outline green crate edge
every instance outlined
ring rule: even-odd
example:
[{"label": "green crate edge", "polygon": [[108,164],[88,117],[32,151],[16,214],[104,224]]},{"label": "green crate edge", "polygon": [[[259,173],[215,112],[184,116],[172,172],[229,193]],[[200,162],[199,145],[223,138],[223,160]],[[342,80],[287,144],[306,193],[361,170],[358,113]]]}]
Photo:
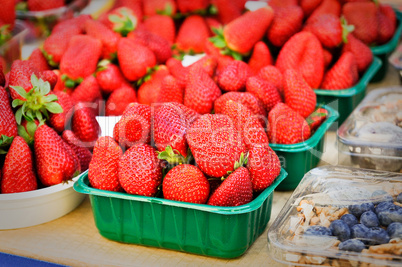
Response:
[{"label": "green crate edge", "polygon": [[[280,173],[273,183],[251,202],[245,205],[234,207],[216,207],[208,205],[187,203],[151,197],[136,196],[118,192],[111,192],[88,187],[88,171],[84,172],[74,184],[74,189],[78,192],[89,195],[96,225],[100,234],[108,239],[124,243],[136,244],[174,250],[219,258],[234,258],[242,255],[264,231],[270,219],[271,213],[273,193],[276,187],[286,178],[287,172],[282,168]],[[180,229],[196,227],[198,231],[187,231],[183,234]],[[136,218],[134,211],[139,211],[142,216]],[[215,233],[209,235],[200,231],[202,230]],[[135,224],[140,227],[140,221],[143,228],[139,227],[130,229]],[[164,223],[171,223],[170,227],[163,227]],[[171,218],[161,220],[161,216],[165,217],[174,216]],[[187,223],[193,218],[194,223]],[[175,234],[168,232],[176,230]],[[108,217],[107,210],[111,211]],[[137,228],[138,233],[133,235]],[[163,236],[167,240],[161,240]],[[169,230],[164,232],[164,228]],[[223,235],[220,240],[219,235]]]}]

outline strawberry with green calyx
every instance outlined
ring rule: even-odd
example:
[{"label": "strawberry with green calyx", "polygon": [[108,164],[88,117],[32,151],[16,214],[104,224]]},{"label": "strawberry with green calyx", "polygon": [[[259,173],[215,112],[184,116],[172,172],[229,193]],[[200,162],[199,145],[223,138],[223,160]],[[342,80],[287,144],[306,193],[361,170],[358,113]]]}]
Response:
[{"label": "strawberry with green calyx", "polygon": [[[23,88],[26,92],[29,92],[32,88],[31,78],[32,74],[35,74],[38,78],[40,73],[36,70],[32,62],[31,62],[27,60],[16,60],[12,63],[11,68],[9,74],[9,87],[12,86],[19,86]],[[14,90],[10,90],[10,94],[12,99],[20,99],[25,100]]]},{"label": "strawberry with green calyx", "polygon": [[220,54],[230,56],[234,58],[236,60],[242,60],[244,56],[245,58],[248,54],[243,54],[236,51],[232,50],[228,47],[223,34],[223,29],[222,27],[220,28],[213,28],[212,30],[215,35],[215,36],[209,38],[209,40],[215,47],[219,49],[220,53]]},{"label": "strawberry with green calyx", "polygon": [[113,31],[114,31],[120,34],[124,37],[129,33],[135,30],[137,26],[138,22],[138,19],[136,15],[131,9],[123,7],[113,10],[111,13],[108,17],[113,26],[112,27]]},{"label": "strawberry with green calyx", "polygon": [[81,102],[94,102],[98,99],[102,99],[102,94],[97,80],[92,74],[84,79],[83,79],[81,83],[75,88],[71,95],[71,97],[74,103]]},{"label": "strawberry with green calyx", "polygon": [[49,113],[62,113],[63,111],[62,107],[56,101],[58,100],[57,96],[53,94],[49,94],[51,90],[49,83],[37,78],[33,73],[31,79],[32,88],[28,93],[20,86],[9,86],[17,93],[18,93],[23,100],[19,99],[14,99],[12,103],[13,108],[20,106],[22,106],[16,111],[15,116],[17,124],[21,124],[22,119],[23,117],[29,121],[33,121],[37,119],[42,123],[49,118]]},{"label": "strawberry with green calyx", "polygon": [[311,32],[318,38],[323,46],[329,49],[331,49],[339,46],[342,42],[343,31],[341,23],[341,19],[337,16],[332,14],[322,14],[317,16],[316,15],[313,19],[309,19],[307,24],[304,26],[303,30]]},{"label": "strawberry with green calyx", "polygon": [[307,122],[310,127],[312,133],[315,130],[324,122],[328,115],[328,111],[326,109],[322,108],[317,108],[316,110],[309,115],[306,119]]},{"label": "strawberry with green calyx", "polygon": [[146,0],[148,1],[143,1],[143,6],[144,16],[152,16],[158,14],[160,14],[170,16],[174,16],[176,13],[176,4],[174,0]]},{"label": "strawberry with green calyx", "polygon": [[3,135],[11,137],[17,136],[18,132],[17,131],[17,125],[15,117],[12,108],[10,104],[10,99],[6,89],[0,86],[0,135]]},{"label": "strawberry with green calyx", "polygon": [[85,33],[97,39],[99,39],[102,43],[102,58],[107,59],[112,59],[116,56],[117,46],[118,41],[121,37],[119,34],[113,31],[99,21],[91,19],[85,22]]},{"label": "strawberry with green calyx", "polygon": [[23,119],[21,125],[18,125],[18,135],[22,137],[29,146],[32,146],[34,141],[34,135],[36,130],[39,126],[40,124],[39,120],[35,119],[34,121],[28,121],[25,119]]},{"label": "strawberry with green calyx", "polygon": [[175,166],[181,164],[189,163],[189,162],[191,159],[190,153],[186,153],[188,154],[187,157],[183,157],[183,155],[176,149],[174,149],[170,146],[166,146],[165,150],[158,152],[158,157],[160,160],[164,160],[167,161],[170,166]]}]

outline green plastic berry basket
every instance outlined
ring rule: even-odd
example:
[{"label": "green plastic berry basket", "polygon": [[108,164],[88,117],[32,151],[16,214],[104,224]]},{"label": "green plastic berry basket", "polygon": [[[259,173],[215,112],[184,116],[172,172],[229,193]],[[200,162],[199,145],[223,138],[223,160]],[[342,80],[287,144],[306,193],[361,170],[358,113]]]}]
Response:
[{"label": "green plastic berry basket", "polygon": [[384,79],[388,69],[388,58],[391,53],[395,50],[399,42],[402,30],[402,14],[399,10],[395,10],[396,16],[397,16],[398,24],[393,37],[385,44],[377,46],[371,47],[371,50],[375,56],[377,56],[381,60],[383,64],[379,70],[374,76],[372,80],[374,82],[378,82]]},{"label": "green plastic berry basket", "polygon": [[376,72],[380,69],[382,63],[380,59],[374,56],[373,61],[356,85],[350,88],[341,90],[334,90],[316,89],[314,90],[317,96],[317,104],[324,104],[331,107],[335,109],[339,112],[339,117],[338,121],[339,125],[342,124],[364,97],[366,92],[366,89],[368,84],[374,76]]},{"label": "green plastic berry basket", "polygon": [[168,200],[160,198],[131,195],[126,193],[106,191],[92,188],[89,183],[88,172],[83,173],[74,185],[74,189],[78,192],[88,194],[91,202],[95,223],[100,234],[108,239],[120,242],[156,247],[221,258],[234,258],[242,255],[264,231],[270,219],[274,189],[288,175],[284,169],[270,186],[262,192],[250,203],[236,207],[219,207],[202,204],[195,204]]},{"label": "green plastic berry basket", "polygon": [[295,144],[270,144],[270,146],[276,153],[280,159],[282,168],[285,169],[288,174],[287,178],[278,185],[277,190],[283,191],[294,190],[298,185],[305,173],[306,173],[317,166],[323,153],[324,142],[325,138],[324,139],[325,134],[331,126],[337,119],[339,115],[338,112],[330,107],[323,105],[322,107],[328,111],[328,115],[326,119],[310,138],[303,142]]}]

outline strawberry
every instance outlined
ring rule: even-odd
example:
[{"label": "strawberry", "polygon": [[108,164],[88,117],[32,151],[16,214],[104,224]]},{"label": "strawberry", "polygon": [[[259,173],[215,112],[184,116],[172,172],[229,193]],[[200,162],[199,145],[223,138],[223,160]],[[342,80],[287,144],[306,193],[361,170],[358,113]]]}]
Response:
[{"label": "strawberry", "polygon": [[223,24],[227,24],[234,20],[242,15],[242,10],[244,9],[244,5],[239,7],[235,1],[225,0],[215,0],[213,4],[217,8],[219,21]]},{"label": "strawberry", "polygon": [[160,36],[151,32],[144,30],[138,29],[130,33],[126,36],[136,41],[135,42],[147,47],[154,53],[156,60],[159,64],[165,63],[172,55],[169,42],[167,40]]},{"label": "strawberry", "polygon": [[34,68],[35,68],[39,71],[51,70],[50,69],[50,67],[47,61],[42,52],[39,48],[37,48],[33,50],[28,60],[33,63]]},{"label": "strawberry", "polygon": [[309,20],[313,20],[316,16],[318,16],[322,14],[332,14],[338,17],[342,16],[341,15],[341,5],[339,1],[337,0],[322,0],[320,4],[316,7],[309,17],[308,16],[307,22],[307,24]]},{"label": "strawberry", "polygon": [[240,103],[248,108],[254,115],[258,115],[260,117],[264,118],[267,116],[267,112],[265,110],[263,102],[256,97],[252,94],[248,92],[229,92],[224,94],[214,101],[214,110],[216,114],[222,113],[222,110],[226,102],[230,100]]},{"label": "strawberry", "polygon": [[85,30],[86,34],[102,42],[102,58],[107,59],[112,59],[116,55],[117,49],[117,43],[121,37],[118,33],[114,32],[99,21],[94,20],[90,19],[85,22]]},{"label": "strawberry", "polygon": [[46,81],[49,82],[51,88],[54,88],[56,85],[58,81],[58,76],[54,71],[50,70],[45,70],[39,73],[39,78],[46,82]]},{"label": "strawberry", "polygon": [[76,16],[69,19],[63,20],[57,23],[53,28],[52,33],[63,32],[70,27],[71,28],[75,28],[79,29],[81,34],[85,33],[85,27],[86,21],[92,19],[91,15],[87,14],[82,14],[77,16]]},{"label": "strawberry", "polygon": [[223,31],[223,35],[226,42],[228,48],[232,50],[242,54],[247,53],[251,50],[258,41],[260,41],[266,32],[274,16],[272,8],[268,7],[264,7],[259,9],[255,11],[245,13],[241,16],[226,25]]},{"label": "strawberry", "polygon": [[130,81],[134,81],[138,80],[147,74],[148,68],[152,68],[156,63],[156,59],[154,53],[147,47],[137,43],[133,40],[128,38],[121,38],[118,44],[117,53],[118,59],[122,72],[126,79]]},{"label": "strawberry", "polygon": [[309,19],[303,30],[308,31],[314,34],[319,40],[324,47],[329,48],[334,48],[338,46],[342,43],[342,30],[341,21],[339,17],[335,15],[331,14],[320,14],[311,19]]},{"label": "strawberry", "polygon": [[305,118],[311,114],[314,110],[317,102],[315,93],[312,89],[304,80],[301,75],[296,71],[291,69],[287,69],[284,74],[284,102],[291,108]]},{"label": "strawberry", "polygon": [[276,66],[282,73],[287,69],[294,69],[300,72],[307,83],[313,88],[318,88],[321,83],[324,71],[324,62],[322,45],[315,35],[309,32],[299,32],[291,37],[283,46],[280,51],[276,61]]},{"label": "strawberry", "polygon": [[217,66],[218,63],[216,58],[211,56],[206,55],[206,56],[203,57],[189,66],[189,71],[191,71],[191,69],[198,68],[202,69],[203,70],[212,78],[214,77]]},{"label": "strawberry", "polygon": [[383,44],[389,41],[393,36],[395,32],[397,23],[396,19],[396,15],[395,12],[391,6],[387,5],[381,5],[380,3],[378,10],[377,17],[378,15],[378,30],[377,43],[382,44]]},{"label": "strawberry", "polygon": [[163,78],[160,89],[158,97],[156,101],[158,103],[170,102],[174,102],[183,104],[184,96],[184,87],[181,87],[175,78],[171,75],[167,75],[167,76]]},{"label": "strawberry", "polygon": [[166,61],[166,65],[169,71],[176,79],[180,86],[185,87],[187,82],[187,80],[188,68],[184,67],[181,62],[181,61],[175,58],[171,58]]},{"label": "strawberry", "polygon": [[202,53],[205,49],[204,45],[206,40],[211,34],[208,26],[206,23],[204,18],[198,15],[191,15],[184,20],[181,26],[178,31],[176,39],[176,45],[177,49],[183,52],[188,53]]},{"label": "strawberry", "polygon": [[139,88],[137,92],[138,100],[139,103],[149,105],[156,102],[160,94],[161,85],[164,78],[168,75],[169,75],[169,72],[166,66],[162,65],[160,65],[156,70],[156,71],[151,74],[148,81],[147,79]]},{"label": "strawberry", "polygon": [[53,94],[57,96],[57,103],[61,106],[63,110],[62,113],[50,114],[49,120],[49,124],[58,132],[60,133],[64,131],[65,127],[68,123],[71,118],[72,113],[72,109],[74,105],[73,99],[66,93],[62,91],[54,91]]},{"label": "strawberry", "polygon": [[4,165],[2,170],[1,189],[1,193],[16,193],[29,191],[37,189],[37,180],[34,169],[33,162],[33,157],[32,152],[28,145],[21,136],[16,136],[13,140],[11,145],[5,158]]},{"label": "strawberry", "polygon": [[136,29],[142,18],[136,13],[138,13],[143,11],[136,11],[126,6],[120,6],[122,7],[112,9],[111,11],[102,18],[100,18],[100,21],[105,24],[108,28],[113,30],[115,32],[119,33],[122,37],[126,37],[128,33],[129,33]]},{"label": "strawberry", "polygon": [[56,9],[65,6],[65,0],[54,0],[50,1],[32,0],[27,0],[27,4],[29,12],[30,11],[43,11],[47,10]]},{"label": "strawberry", "polygon": [[378,19],[377,15],[378,9],[374,2],[350,2],[343,5],[342,9],[342,13],[348,23],[348,24],[356,26],[353,33],[356,37],[365,43],[369,45],[376,42],[378,34]]},{"label": "strawberry", "polygon": [[13,111],[11,107],[9,96],[7,92],[4,88],[0,86],[0,137],[3,135],[10,137],[14,137],[18,135],[16,119],[15,119]]},{"label": "strawberry", "polygon": [[248,203],[252,201],[253,195],[253,189],[251,181],[250,173],[246,167],[240,167],[228,176],[223,182],[214,192],[209,199],[207,203],[208,205],[219,206],[238,206],[243,205]]},{"label": "strawberry", "polygon": [[141,2],[143,3],[143,10],[144,16],[152,16],[158,14],[162,14],[170,16],[174,16],[176,13],[176,4],[174,0],[149,0]]},{"label": "strawberry", "polygon": [[225,91],[241,91],[245,89],[246,81],[251,75],[251,71],[249,66],[245,62],[236,60],[231,63],[221,72],[217,78],[219,87]]},{"label": "strawberry", "polygon": [[310,16],[313,11],[321,4],[322,0],[300,0],[300,6],[303,10],[304,16],[306,17]]},{"label": "strawberry", "polygon": [[127,193],[132,194],[146,196],[155,196],[159,186],[162,182],[162,168],[155,149],[147,144],[135,144],[126,151],[119,162],[119,172],[118,170],[120,184]]},{"label": "strawberry", "polygon": [[43,185],[48,186],[59,184],[72,178],[76,170],[75,167],[74,157],[69,152],[66,148],[65,143],[57,133],[53,129],[46,125],[41,125],[36,129],[34,136],[34,146],[37,174]]},{"label": "strawberry", "polygon": [[[23,88],[27,92],[29,92],[33,87],[31,82],[31,78],[32,74],[34,74],[38,77],[39,76],[39,72],[35,68],[32,62],[24,60],[15,60],[12,64],[11,66],[9,80],[9,86],[19,86]],[[24,99],[14,90],[10,90],[10,94],[13,100],[14,99]]]},{"label": "strawberry", "polygon": [[130,147],[137,143],[150,143],[151,123],[151,110],[150,106],[137,103],[130,103],[125,110],[121,118],[118,122],[114,127],[113,131],[114,139],[123,147]]},{"label": "strawberry", "polygon": [[246,87],[246,91],[253,94],[254,95],[263,103],[266,110],[268,112],[278,103],[282,102],[282,100],[278,90],[273,84],[262,79],[257,77],[251,77],[247,80]]},{"label": "strawberry", "polygon": [[175,23],[172,17],[165,15],[155,15],[148,17],[143,23],[145,29],[164,38],[168,41],[170,45],[174,43],[176,36],[176,28]]},{"label": "strawberry", "polygon": [[212,79],[203,69],[197,68],[192,68],[188,75],[188,80],[187,85],[185,89],[184,100],[184,105],[196,111],[201,114],[206,114],[212,111],[214,101],[222,94],[219,88]]},{"label": "strawberry", "polygon": [[281,169],[281,165],[278,157],[274,151],[267,145],[263,146],[253,146],[249,149],[248,156],[247,169],[249,170],[252,184],[253,191],[259,192],[264,190],[273,183],[275,179],[280,173]]},{"label": "strawberry", "polygon": [[107,60],[103,61],[102,61],[97,65],[100,67],[96,73],[96,79],[102,92],[106,93],[106,94],[110,93],[114,91],[123,85],[126,81],[119,67],[116,65]]},{"label": "strawberry", "polygon": [[333,59],[333,55],[332,54],[329,50],[325,49],[323,49],[324,63],[324,69],[327,70],[327,69],[331,64]]},{"label": "strawberry", "polygon": [[349,52],[353,53],[354,54],[359,73],[363,73],[368,67],[372,62],[373,58],[373,54],[370,48],[364,43],[355,37],[353,33],[349,33],[347,36],[346,42],[344,44],[342,48],[342,53]]},{"label": "strawberry", "polygon": [[355,56],[350,52],[344,52],[331,68],[327,71],[325,75],[322,83],[320,88],[332,90],[337,90],[349,88],[355,85],[359,78],[357,66]]},{"label": "strawberry", "polygon": [[328,111],[326,109],[322,108],[318,108],[305,119],[310,127],[312,133],[314,131],[324,122],[328,115]]},{"label": "strawberry", "polygon": [[273,84],[276,87],[280,93],[281,94],[283,95],[283,84],[284,82],[282,73],[279,70],[279,69],[274,66],[269,65],[264,67],[258,72],[257,77],[262,79]]},{"label": "strawberry", "polygon": [[9,31],[11,32],[14,28],[15,21],[16,17],[15,6],[15,0],[6,0],[2,1],[2,7],[0,10],[0,27],[2,27],[4,25],[9,25],[8,30]]},{"label": "strawberry", "polygon": [[260,41],[255,44],[255,45],[251,56],[248,62],[251,72],[253,75],[257,75],[258,72],[264,67],[269,65],[273,65],[273,59],[271,53],[269,49],[265,43],[261,41]]},{"label": "strawberry", "polygon": [[217,18],[213,17],[205,17],[205,20],[211,31],[212,33],[214,30],[214,28],[222,28],[223,26],[222,24]]},{"label": "strawberry", "polygon": [[92,153],[90,151],[78,138],[71,130],[64,130],[62,134],[62,138],[70,147],[74,152],[77,156],[79,161],[81,171],[83,172],[87,170],[92,157]]},{"label": "strawberry", "polygon": [[204,10],[208,7],[210,1],[208,0],[176,0],[177,7],[181,14],[182,13],[189,13],[196,12]]},{"label": "strawberry", "polygon": [[[4,74],[3,69],[4,68],[1,62],[0,61],[0,86],[4,87],[6,83],[6,79]],[[1,61],[1,58],[0,60]]]},{"label": "strawberry", "polygon": [[71,97],[74,103],[81,102],[93,102],[98,99],[101,99],[102,97],[100,88],[96,78],[92,75],[90,75],[85,78],[81,83],[81,84],[76,87],[71,95]]},{"label": "strawberry", "polygon": [[88,176],[89,181],[92,187],[98,189],[112,191],[122,191],[119,181],[118,176],[118,167],[119,161],[123,154],[122,150],[116,142],[111,137],[107,136],[99,137],[94,146],[92,158],[89,165]]},{"label": "strawberry", "polygon": [[95,114],[89,104],[80,102],[74,106],[74,111],[71,122],[72,130],[74,133],[81,141],[86,142],[88,147],[92,147],[94,142],[97,140],[101,130],[99,124],[96,119]]},{"label": "strawberry", "polygon": [[62,91],[70,95],[72,94],[73,90],[73,88],[67,87],[65,83],[62,78],[62,75],[59,70],[56,69],[52,71],[56,74],[57,78],[58,76],[57,82],[53,89],[53,91]]},{"label": "strawberry", "polygon": [[122,114],[126,108],[130,103],[137,102],[136,92],[135,91],[131,86],[124,84],[122,86],[111,93],[106,102],[106,108],[105,115],[108,116],[118,116]]},{"label": "strawberry", "polygon": [[295,33],[299,32],[302,26],[303,22],[303,11],[300,6],[290,5],[291,6],[280,7],[274,8],[274,17],[270,26],[267,32],[267,37],[270,42],[275,46],[280,47],[284,45]]},{"label": "strawberry", "polygon": [[297,6],[298,4],[298,0],[272,0],[268,3],[274,8],[278,8],[292,6]]},{"label": "strawberry", "polygon": [[197,165],[206,175],[213,177],[221,177],[227,174],[228,171],[233,171],[235,163],[245,151],[245,147],[240,137],[237,132],[233,122],[229,116],[221,114],[205,114],[196,120],[187,131],[186,138]]},{"label": "strawberry", "polygon": [[111,13],[115,12],[115,10],[121,8],[125,8],[129,10],[130,15],[136,18],[136,20],[141,21],[143,17],[142,2],[144,1],[140,0],[116,0],[113,7],[114,9]]},{"label": "strawberry", "polygon": [[303,142],[309,138],[311,133],[310,128],[304,118],[298,113],[292,109],[284,103],[279,103],[269,112],[268,117],[270,129],[269,130],[269,139],[271,143],[284,144],[292,144],[296,143]]},{"label": "strawberry", "polygon": [[168,172],[164,178],[162,186],[164,198],[166,199],[185,202],[200,204],[204,204],[207,202],[210,191],[210,186],[208,180],[205,176],[200,169],[195,166],[188,164],[182,164],[173,168]]}]

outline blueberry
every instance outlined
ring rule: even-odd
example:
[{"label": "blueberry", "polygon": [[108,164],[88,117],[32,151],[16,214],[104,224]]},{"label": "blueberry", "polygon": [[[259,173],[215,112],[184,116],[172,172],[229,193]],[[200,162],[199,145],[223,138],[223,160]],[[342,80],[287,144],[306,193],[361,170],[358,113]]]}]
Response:
[{"label": "blueberry", "polygon": [[402,240],[402,223],[398,222],[394,222],[387,226],[387,232],[389,236],[391,239],[396,238],[401,238]]},{"label": "blueberry", "polygon": [[351,235],[349,226],[342,220],[336,220],[331,223],[329,228],[334,236],[337,236],[340,241],[344,241],[350,239],[350,237]]},{"label": "blueberry", "polygon": [[315,226],[310,226],[304,233],[304,234],[309,235],[316,235],[320,236],[324,235],[328,236],[332,236],[332,231],[328,228],[323,226],[313,225]]},{"label": "blueberry", "polygon": [[373,227],[369,229],[369,233],[368,236],[370,240],[369,243],[371,245],[377,245],[384,244],[389,242],[390,238],[387,232],[387,231],[382,228],[378,227]]},{"label": "blueberry", "polygon": [[382,202],[378,204],[375,208],[375,212],[378,216],[378,213],[382,211],[387,210],[392,207],[394,207],[394,204],[391,202]]},{"label": "blueberry", "polygon": [[379,225],[379,221],[377,215],[372,211],[367,211],[363,213],[360,218],[360,223],[361,223],[368,227],[378,227]]},{"label": "blueberry", "polygon": [[401,222],[402,224],[402,208],[398,206],[394,205],[392,206],[389,207],[389,208],[379,212],[378,215],[379,221],[382,226],[387,226],[393,222]]},{"label": "blueberry", "polygon": [[374,210],[374,205],[372,202],[368,202],[366,203],[358,204],[349,206],[349,210],[351,214],[352,214],[358,218],[360,218],[361,214],[362,214],[366,211],[372,210],[373,212]]},{"label": "blueberry", "polygon": [[364,243],[368,243],[369,239],[368,237],[370,230],[369,228],[362,224],[355,224],[351,229],[351,238],[355,238],[358,239]]},{"label": "blueberry", "polygon": [[399,193],[396,199],[396,200],[398,203],[402,203],[402,192],[400,193]]},{"label": "blueberry", "polygon": [[342,220],[346,223],[349,227],[350,228],[356,224],[358,224],[358,221],[356,217],[352,214],[346,214],[342,216],[341,219]]},{"label": "blueberry", "polygon": [[357,239],[350,239],[340,243],[338,247],[340,251],[341,250],[345,250],[349,251],[360,252],[364,249],[365,249],[365,244],[359,240]]},{"label": "blueberry", "polygon": [[393,201],[393,197],[388,193],[382,190],[377,190],[372,193],[372,196],[374,204],[379,204],[377,203],[384,202]]}]

